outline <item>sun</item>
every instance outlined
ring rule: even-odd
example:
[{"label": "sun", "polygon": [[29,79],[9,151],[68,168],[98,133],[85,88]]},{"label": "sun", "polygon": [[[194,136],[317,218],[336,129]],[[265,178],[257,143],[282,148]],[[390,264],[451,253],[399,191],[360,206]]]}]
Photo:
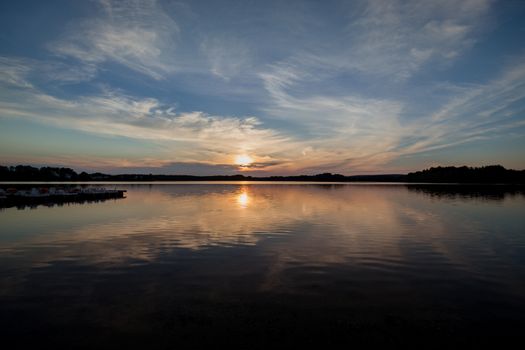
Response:
[{"label": "sun", "polygon": [[245,154],[241,154],[243,155],[237,155],[235,158],[235,164],[239,165],[240,166],[247,166],[253,163],[253,158]]}]

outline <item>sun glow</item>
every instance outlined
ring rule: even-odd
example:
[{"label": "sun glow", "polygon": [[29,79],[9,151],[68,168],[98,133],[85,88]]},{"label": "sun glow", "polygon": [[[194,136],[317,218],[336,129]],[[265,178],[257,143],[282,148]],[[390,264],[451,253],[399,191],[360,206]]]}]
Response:
[{"label": "sun glow", "polygon": [[241,154],[243,155],[237,155],[235,158],[235,164],[239,165],[240,166],[247,166],[253,163],[253,158],[245,154]]}]

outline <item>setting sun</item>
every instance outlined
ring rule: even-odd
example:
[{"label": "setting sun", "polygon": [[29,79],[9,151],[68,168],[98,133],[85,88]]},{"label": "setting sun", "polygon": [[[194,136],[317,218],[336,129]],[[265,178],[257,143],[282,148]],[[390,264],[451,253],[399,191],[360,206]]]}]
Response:
[{"label": "setting sun", "polygon": [[240,166],[247,166],[253,163],[253,158],[245,154],[241,155],[237,155],[235,158],[235,164],[239,165]]}]

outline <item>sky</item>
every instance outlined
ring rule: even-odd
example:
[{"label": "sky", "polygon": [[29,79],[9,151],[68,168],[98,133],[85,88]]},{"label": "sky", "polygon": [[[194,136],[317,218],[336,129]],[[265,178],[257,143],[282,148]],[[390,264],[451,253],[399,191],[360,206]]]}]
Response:
[{"label": "sky", "polygon": [[0,2],[0,165],[68,166],[80,171],[100,171],[111,173],[288,175],[325,173],[358,174],[403,173],[439,165],[496,165],[525,170],[525,0],[455,0],[423,1],[368,0],[346,1],[252,1],[91,0],[37,1],[18,0]]}]

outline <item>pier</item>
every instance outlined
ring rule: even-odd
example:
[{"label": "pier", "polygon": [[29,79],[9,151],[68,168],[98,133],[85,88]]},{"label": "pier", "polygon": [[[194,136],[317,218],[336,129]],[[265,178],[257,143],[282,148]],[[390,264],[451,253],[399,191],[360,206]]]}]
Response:
[{"label": "pier", "polygon": [[111,199],[116,199],[125,198],[125,194],[126,190],[99,188],[90,187],[84,188],[75,187],[71,188],[57,187],[45,187],[25,189],[11,187],[6,189],[0,187],[0,207],[13,207],[26,206],[49,205],[72,203],[95,202]]}]

